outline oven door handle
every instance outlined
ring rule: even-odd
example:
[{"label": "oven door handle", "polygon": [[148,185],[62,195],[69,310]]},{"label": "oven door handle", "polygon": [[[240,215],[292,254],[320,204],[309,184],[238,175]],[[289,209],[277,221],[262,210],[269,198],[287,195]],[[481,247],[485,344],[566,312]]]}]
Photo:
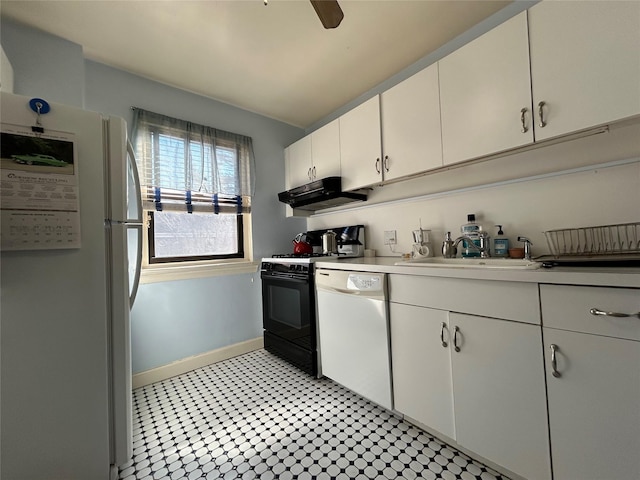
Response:
[{"label": "oven door handle", "polygon": [[285,281],[289,283],[305,284],[309,284],[309,278],[307,277],[303,278],[299,278],[293,277],[287,274],[278,275],[276,274],[269,274],[265,275],[261,275],[261,280],[274,280]]}]

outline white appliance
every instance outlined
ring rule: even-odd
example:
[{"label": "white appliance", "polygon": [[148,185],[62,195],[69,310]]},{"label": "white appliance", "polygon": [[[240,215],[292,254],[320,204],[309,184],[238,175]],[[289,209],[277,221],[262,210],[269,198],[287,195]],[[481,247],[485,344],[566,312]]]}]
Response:
[{"label": "white appliance", "polygon": [[[30,127],[37,123],[44,130],[43,137],[56,132],[72,135],[75,152],[79,200],[80,248],[15,251],[3,250],[1,256],[1,438],[0,477],[13,480],[28,479],[104,480],[117,477],[117,467],[132,458],[132,417],[130,331],[130,313],[139,280],[142,238],[142,214],[137,174],[124,120],[52,103],[50,112],[38,118],[29,106],[30,97],[1,93],[1,124]],[[17,166],[3,158],[1,173]],[[8,220],[3,209],[3,233]],[[22,171],[31,174],[25,165]]]},{"label": "white appliance", "polygon": [[321,373],[362,396],[390,410],[392,406],[391,372],[386,274],[317,269],[315,278],[317,299],[319,351]]}]

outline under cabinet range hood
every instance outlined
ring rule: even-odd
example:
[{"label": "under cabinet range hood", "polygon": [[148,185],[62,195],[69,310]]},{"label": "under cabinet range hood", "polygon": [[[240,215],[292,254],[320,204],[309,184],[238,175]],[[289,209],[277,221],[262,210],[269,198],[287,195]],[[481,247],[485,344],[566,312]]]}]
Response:
[{"label": "under cabinet range hood", "polygon": [[352,192],[344,192],[341,188],[341,177],[327,177],[280,193],[279,192],[278,197],[281,202],[286,203],[293,208],[303,210],[312,211],[339,206],[356,201],[366,201],[367,197],[365,194]]}]

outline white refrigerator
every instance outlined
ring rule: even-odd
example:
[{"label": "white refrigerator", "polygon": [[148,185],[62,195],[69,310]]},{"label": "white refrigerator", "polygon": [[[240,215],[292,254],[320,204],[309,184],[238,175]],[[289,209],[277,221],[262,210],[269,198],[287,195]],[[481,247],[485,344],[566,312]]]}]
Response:
[{"label": "white refrigerator", "polygon": [[[2,183],[2,246],[0,270],[0,479],[26,479],[105,480],[117,477],[117,467],[132,458],[132,412],[130,334],[130,311],[139,280],[142,238],[142,213],[136,167],[124,120],[53,103],[47,114],[33,110],[33,98],[1,93],[0,114],[3,136],[1,167]],[[74,157],[65,164],[27,152],[22,156],[8,150],[14,140],[27,142],[34,148],[55,142],[60,138],[71,145]],[[66,235],[70,246],[53,244],[57,234],[59,239]],[[63,189],[59,182],[76,183]],[[25,130],[25,136],[6,133]],[[71,226],[56,224],[67,220]]]}]

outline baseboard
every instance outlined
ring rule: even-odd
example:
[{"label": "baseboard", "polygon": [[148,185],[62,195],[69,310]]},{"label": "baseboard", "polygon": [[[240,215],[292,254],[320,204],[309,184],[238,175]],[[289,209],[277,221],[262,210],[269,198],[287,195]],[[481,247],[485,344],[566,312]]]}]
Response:
[{"label": "baseboard", "polygon": [[264,343],[262,336],[257,338],[245,341],[190,357],[159,367],[138,373],[132,376],[132,386],[134,389],[164,380],[193,370],[243,354],[263,348]]}]

